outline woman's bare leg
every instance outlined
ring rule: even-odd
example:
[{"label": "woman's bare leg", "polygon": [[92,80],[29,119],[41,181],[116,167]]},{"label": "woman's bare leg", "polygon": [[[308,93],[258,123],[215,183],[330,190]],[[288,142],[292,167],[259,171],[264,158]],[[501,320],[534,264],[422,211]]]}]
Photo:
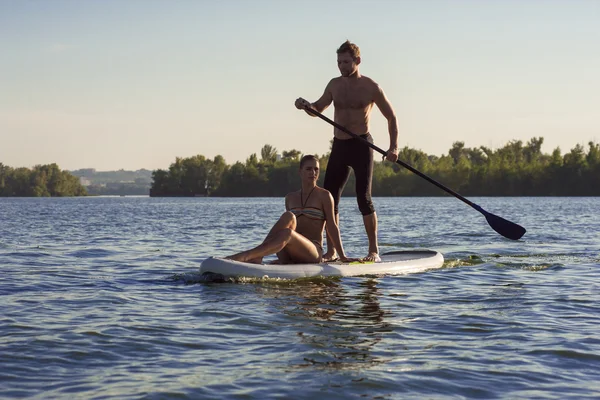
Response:
[{"label": "woman's bare leg", "polygon": [[322,253],[312,241],[294,231],[292,234],[290,239],[281,252],[285,252],[288,258],[288,263],[317,263],[321,261]]},{"label": "woman's bare leg", "polygon": [[284,248],[280,251],[276,253],[278,259],[276,263],[279,264],[287,264],[292,263],[292,260]]},{"label": "woman's bare leg", "polygon": [[284,229],[288,228],[295,231],[297,225],[296,216],[292,212],[286,211],[281,215],[279,219],[274,225],[269,232],[265,239],[265,240],[271,236],[278,231]]},{"label": "woman's bare leg", "polygon": [[296,218],[294,214],[288,211],[283,214],[271,229],[262,244],[252,249],[245,251],[227,257],[225,258],[241,261],[255,263],[262,263],[262,258],[267,255],[274,254],[282,250],[289,239],[289,231],[294,231],[296,228]]},{"label": "woman's bare leg", "polygon": [[292,235],[293,231],[289,228],[285,228],[271,234],[265,240],[262,244],[252,249],[241,252],[226,258],[244,262],[251,262],[255,263],[259,260],[268,255],[278,253],[286,246]]},{"label": "woman's bare leg", "polygon": [[293,262],[300,263],[311,263],[320,262],[322,255],[320,250],[318,250],[316,245],[305,237],[288,228],[284,228],[276,232],[269,237],[260,245],[252,249],[237,254],[228,258],[239,261],[248,262],[272,254],[277,254],[282,263],[289,263]]},{"label": "woman's bare leg", "polygon": [[281,264],[299,263],[313,263],[320,262],[322,256],[321,252],[314,243],[302,235],[288,228],[285,228],[274,233],[270,236],[260,245],[255,248],[242,253],[246,258],[246,262],[250,262],[256,257],[262,257],[268,254],[277,254],[279,260]]}]

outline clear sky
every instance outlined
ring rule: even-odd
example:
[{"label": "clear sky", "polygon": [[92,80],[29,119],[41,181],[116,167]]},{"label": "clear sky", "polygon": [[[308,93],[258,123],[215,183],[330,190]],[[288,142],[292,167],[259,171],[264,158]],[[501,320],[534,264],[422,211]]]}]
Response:
[{"label": "clear sky", "polygon": [[[335,50],[346,38],[360,45],[362,55],[361,73],[380,83],[399,115],[400,143],[436,155],[446,153],[454,141],[464,141],[467,147],[487,146],[497,148],[514,139],[526,141],[535,136],[545,137],[544,153],[560,146],[563,153],[580,144],[600,140],[600,1],[594,0],[417,0],[411,1],[291,0],[136,0],[118,1],[0,0],[0,163],[19,168],[55,162],[63,169],[94,168],[99,170],[167,168],[176,157],[223,155],[228,164],[244,160],[268,143],[279,149],[322,154],[327,152],[333,129],[321,120],[307,116],[292,105],[298,96],[315,102],[330,79],[338,75]],[[387,149],[389,142],[385,119],[375,108],[371,128],[376,144]],[[325,114],[332,117],[332,107]]]}]

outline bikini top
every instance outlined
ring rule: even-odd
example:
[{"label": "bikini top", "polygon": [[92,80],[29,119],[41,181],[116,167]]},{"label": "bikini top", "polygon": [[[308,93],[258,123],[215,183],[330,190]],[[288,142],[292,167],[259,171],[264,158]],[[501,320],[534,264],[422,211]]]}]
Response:
[{"label": "bikini top", "polygon": [[320,220],[325,220],[325,216],[324,211],[320,209],[315,207],[305,207],[311,195],[314,190],[314,186],[304,202],[302,200],[302,189],[301,192],[301,201],[302,207],[294,207],[289,210],[291,212],[297,217],[304,215],[305,216],[311,219]]},{"label": "bikini top", "polygon": [[294,207],[296,208],[291,208],[290,211],[298,217],[303,215],[311,219],[320,220],[325,220],[325,216],[322,210],[314,207],[303,207],[305,208],[298,207]]}]

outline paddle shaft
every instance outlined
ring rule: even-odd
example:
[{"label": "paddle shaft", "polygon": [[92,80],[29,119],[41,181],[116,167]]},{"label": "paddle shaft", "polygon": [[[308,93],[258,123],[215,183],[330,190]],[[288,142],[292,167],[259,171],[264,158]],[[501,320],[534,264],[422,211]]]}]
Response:
[{"label": "paddle shaft", "polygon": [[[480,206],[477,205],[451,189],[438,182],[432,178],[416,169],[410,165],[399,159],[395,162],[433,184],[443,190],[459,199],[470,206],[481,212],[483,212]],[[311,108],[305,108],[306,111],[322,119],[342,131],[362,141],[371,148],[385,156],[388,154],[385,151],[370,142],[364,138],[350,131],[346,128]]]},{"label": "paddle shaft", "polygon": [[[526,233],[526,229],[519,225],[488,212],[478,205],[470,201],[461,195],[445,186],[406,163],[398,159],[396,162],[400,165],[431,183],[467,204],[482,214],[486,219],[488,223],[496,232],[505,237],[514,240],[518,240]],[[326,117],[319,112],[311,108],[304,108],[309,113],[315,115],[342,131],[357,139],[361,140],[368,146],[385,156],[387,153],[364,138],[355,134],[339,124]]]}]

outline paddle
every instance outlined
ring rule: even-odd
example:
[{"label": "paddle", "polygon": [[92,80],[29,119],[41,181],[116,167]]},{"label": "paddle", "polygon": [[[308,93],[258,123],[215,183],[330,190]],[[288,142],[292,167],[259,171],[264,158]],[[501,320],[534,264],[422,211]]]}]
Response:
[{"label": "paddle", "polygon": [[[400,165],[462,201],[483,214],[491,228],[501,235],[509,239],[518,240],[526,233],[526,229],[517,224],[495,215],[483,209],[483,208],[467,199],[461,195],[414,168],[410,165],[398,159],[396,162]],[[383,155],[386,156],[387,153],[364,138],[354,133],[315,110],[311,108],[305,108],[305,110],[329,123],[330,124],[353,137],[361,140],[367,145]]]}]

